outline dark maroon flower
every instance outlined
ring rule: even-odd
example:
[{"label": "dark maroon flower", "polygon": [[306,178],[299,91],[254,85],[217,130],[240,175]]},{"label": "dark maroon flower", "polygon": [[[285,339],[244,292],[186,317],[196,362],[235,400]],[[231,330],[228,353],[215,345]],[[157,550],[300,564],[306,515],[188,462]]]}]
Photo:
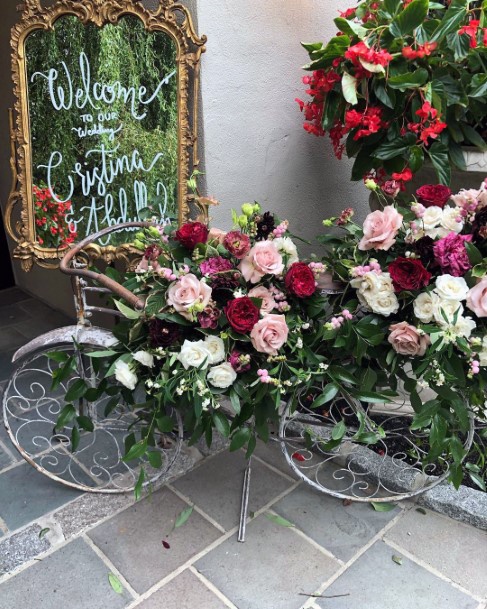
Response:
[{"label": "dark maroon flower", "polygon": [[475,218],[472,224],[473,232],[473,240],[476,242],[482,241],[487,238],[487,207],[483,207],[479,212],[475,214]]},{"label": "dark maroon flower", "polygon": [[227,251],[237,258],[242,260],[250,250],[251,246],[249,237],[239,231],[231,231],[224,236],[223,244]]},{"label": "dark maroon flower", "polygon": [[209,230],[205,224],[198,222],[188,222],[182,225],[175,233],[175,239],[181,243],[185,247],[191,250],[195,248],[198,243],[206,243],[208,238]]},{"label": "dark maroon flower", "polygon": [[416,241],[413,246],[414,251],[420,258],[424,265],[428,266],[434,262],[435,258],[433,249],[435,241],[429,236],[425,236]]},{"label": "dark maroon flower", "polygon": [[439,185],[425,185],[419,188],[416,192],[416,196],[419,202],[425,207],[437,206],[443,208],[444,206],[451,196],[452,192],[447,186],[437,184]]},{"label": "dark maroon flower", "polygon": [[250,360],[250,356],[239,351],[235,349],[231,353],[229,357],[229,362],[234,370],[238,373],[243,373],[248,371],[251,367]]},{"label": "dark maroon flower", "polygon": [[316,279],[313,273],[307,264],[302,262],[296,262],[290,266],[285,278],[285,284],[286,288],[291,294],[300,298],[304,298],[312,296],[316,290]]},{"label": "dark maroon flower", "polygon": [[161,247],[156,245],[152,245],[148,247],[147,247],[144,253],[144,257],[148,260],[152,261],[156,261],[163,251]]},{"label": "dark maroon flower", "polygon": [[230,325],[236,332],[243,334],[249,333],[260,319],[260,312],[251,299],[247,297],[241,297],[230,301],[225,307],[224,310]]},{"label": "dark maroon flower", "polygon": [[428,285],[431,279],[431,273],[428,272],[421,261],[417,259],[399,257],[390,264],[388,268],[395,290],[399,292],[403,290],[418,290]]},{"label": "dark maroon flower", "polygon": [[153,348],[162,347],[168,347],[179,341],[182,335],[181,327],[177,324],[157,319],[154,319],[149,322],[149,329],[150,343]]},{"label": "dark maroon flower", "polygon": [[216,329],[218,325],[218,320],[221,315],[221,311],[214,303],[210,303],[202,312],[197,315],[198,322],[202,328],[209,329]]},{"label": "dark maroon flower", "polygon": [[275,227],[275,220],[273,214],[270,212],[265,212],[261,218],[257,222],[257,227],[256,240],[258,241],[265,240],[271,234]]}]

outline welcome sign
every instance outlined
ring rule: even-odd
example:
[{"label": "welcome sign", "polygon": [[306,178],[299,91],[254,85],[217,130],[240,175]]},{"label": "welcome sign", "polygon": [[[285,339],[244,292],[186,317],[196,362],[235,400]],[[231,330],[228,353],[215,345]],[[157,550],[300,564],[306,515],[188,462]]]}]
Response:
[{"label": "welcome sign", "polygon": [[[32,135],[32,182],[37,242],[44,247],[60,247],[107,227],[139,219],[141,211],[149,206],[161,223],[178,212],[178,114],[176,48],[173,39],[165,32],[147,32],[139,19],[125,16],[117,25],[109,24],[102,28],[82,24],[75,16],[65,16],[56,21],[53,31],[35,31],[26,39],[26,59],[30,124]],[[127,234],[101,240],[101,245],[127,242]]]}]

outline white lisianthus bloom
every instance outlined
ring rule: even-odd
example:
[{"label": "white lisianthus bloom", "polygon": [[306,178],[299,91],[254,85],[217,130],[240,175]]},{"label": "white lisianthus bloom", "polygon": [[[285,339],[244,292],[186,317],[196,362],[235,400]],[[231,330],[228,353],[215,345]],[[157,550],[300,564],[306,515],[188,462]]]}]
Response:
[{"label": "white lisianthus bloom", "polygon": [[455,207],[448,206],[443,209],[443,214],[441,222],[441,227],[447,231],[447,235],[451,232],[459,233],[463,230],[464,225],[463,221],[459,223],[457,220],[459,216],[459,209]]},{"label": "white lisianthus bloom", "polygon": [[211,357],[210,364],[217,364],[225,359],[225,349],[223,340],[219,337],[215,336],[207,336],[204,341],[207,349],[210,351]]},{"label": "white lisianthus bloom", "polygon": [[151,368],[154,366],[154,359],[153,355],[146,351],[138,351],[133,355],[133,359],[145,366]]},{"label": "white lisianthus bloom", "polygon": [[134,390],[138,382],[138,378],[129,365],[125,362],[121,360],[118,360],[115,365],[115,376],[116,380],[129,389]]},{"label": "white lisianthus bloom", "polygon": [[360,277],[354,278],[350,283],[357,291],[358,298],[362,305],[366,307],[374,313],[384,315],[386,317],[399,310],[399,303],[395,294],[391,278],[389,273],[381,273],[369,272]]},{"label": "white lisianthus bloom", "polygon": [[443,217],[443,209],[438,206],[431,206],[426,209],[422,218],[423,223],[423,227],[426,232],[430,231],[439,227],[442,221]]},{"label": "white lisianthus bloom", "polygon": [[273,242],[276,246],[279,252],[282,256],[286,256],[287,260],[287,266],[299,261],[298,253],[297,248],[293,241],[288,237],[280,237],[273,240]]},{"label": "white lisianthus bloom", "polygon": [[213,366],[209,371],[207,375],[207,379],[213,386],[224,389],[228,387],[233,384],[237,377],[237,374],[229,362],[225,362],[217,366]]},{"label": "white lisianthus bloom", "polygon": [[438,298],[433,307],[433,316],[435,321],[442,326],[448,325],[452,325],[456,314],[458,318],[463,314],[464,308],[458,300],[446,300]]},{"label": "white lisianthus bloom", "polygon": [[189,369],[191,367],[195,367],[203,369],[206,369],[210,363],[212,358],[212,354],[208,348],[206,343],[202,340],[193,342],[186,340],[185,341],[177,358],[181,362],[185,369]]},{"label": "white lisianthus bloom", "polygon": [[456,323],[453,327],[454,332],[460,337],[467,339],[469,339],[472,333],[476,328],[476,323],[472,318],[468,317],[459,316]]},{"label": "white lisianthus bloom", "polygon": [[436,280],[436,288],[435,290],[439,297],[444,300],[455,300],[460,301],[465,300],[469,291],[468,285],[463,277],[455,277],[449,274],[439,276]]},{"label": "white lisianthus bloom", "polygon": [[433,292],[424,292],[419,295],[415,300],[413,304],[415,317],[416,316],[421,322],[428,323],[432,321],[434,314],[434,309],[435,305],[439,302],[439,297]]}]

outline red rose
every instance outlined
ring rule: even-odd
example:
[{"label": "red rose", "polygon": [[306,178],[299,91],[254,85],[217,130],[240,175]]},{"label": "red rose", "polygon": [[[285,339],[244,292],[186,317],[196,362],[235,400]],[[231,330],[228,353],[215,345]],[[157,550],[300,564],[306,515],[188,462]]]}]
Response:
[{"label": "red rose", "polygon": [[184,224],[176,231],[175,236],[176,240],[180,242],[185,247],[192,250],[199,243],[206,243],[208,238],[209,230],[205,224],[198,222],[189,222]]},{"label": "red rose", "polygon": [[300,298],[304,298],[312,296],[316,289],[316,279],[313,273],[307,264],[301,262],[297,262],[291,265],[285,277],[285,286],[290,293]]},{"label": "red rose", "polygon": [[394,287],[396,291],[409,290],[418,290],[428,285],[432,276],[430,272],[424,267],[421,260],[401,257],[398,257],[395,261],[390,264],[388,268]]},{"label": "red rose", "polygon": [[242,297],[230,301],[224,308],[225,314],[232,328],[237,332],[243,334],[250,332],[259,320],[260,316],[260,311],[249,297]]},{"label": "red rose", "polygon": [[234,256],[239,259],[243,259],[250,250],[251,246],[249,237],[239,231],[231,231],[225,235],[223,242],[224,247]]},{"label": "red rose", "polygon": [[416,190],[416,196],[419,202],[425,207],[437,206],[443,208],[444,206],[451,196],[452,192],[449,188],[443,185],[425,185]]}]

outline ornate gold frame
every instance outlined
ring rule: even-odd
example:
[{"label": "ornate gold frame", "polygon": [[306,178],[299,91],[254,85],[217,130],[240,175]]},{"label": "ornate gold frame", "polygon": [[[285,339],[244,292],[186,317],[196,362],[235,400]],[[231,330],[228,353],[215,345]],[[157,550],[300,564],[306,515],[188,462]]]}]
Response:
[{"label": "ornate gold frame", "polygon": [[[201,53],[205,51],[206,36],[197,37],[189,10],[174,0],[160,0],[157,9],[147,10],[139,0],[59,0],[51,6],[43,7],[40,0],[26,0],[19,8],[22,13],[19,23],[13,27],[11,39],[14,92],[16,98],[15,111],[10,113],[12,185],[5,212],[5,225],[8,233],[17,244],[13,253],[14,258],[20,259],[23,271],[30,271],[35,263],[46,268],[56,268],[63,253],[56,249],[42,248],[35,240],[35,226],[31,182],[31,146],[25,58],[25,39],[32,31],[38,29],[52,29],[56,20],[63,15],[76,15],[84,24],[92,23],[100,27],[109,23],[117,23],[122,16],[132,15],[141,19],[148,31],[165,31],[173,38],[177,46],[179,131],[179,223],[191,218],[207,221],[208,215],[207,207],[189,192],[187,182],[191,174],[198,166],[198,117],[197,110]],[[101,259],[110,262],[116,259],[127,260],[130,249],[128,245],[116,246],[105,246],[91,245],[88,253],[91,260]],[[14,222],[13,213],[20,202],[20,219]]]}]

